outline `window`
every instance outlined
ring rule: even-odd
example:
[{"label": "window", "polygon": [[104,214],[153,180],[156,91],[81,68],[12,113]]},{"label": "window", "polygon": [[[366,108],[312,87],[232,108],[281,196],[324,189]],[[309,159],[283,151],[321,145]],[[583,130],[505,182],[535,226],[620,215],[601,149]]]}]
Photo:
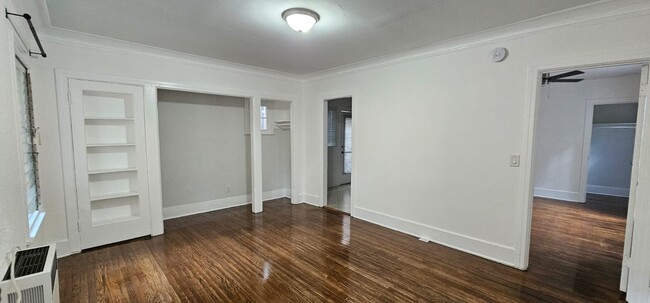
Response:
[{"label": "window", "polygon": [[337,127],[336,126],[336,110],[334,109],[328,109],[327,124],[327,143],[328,147],[334,147],[337,145],[336,140],[336,131]]},{"label": "window", "polygon": [[24,175],[24,183],[26,194],[30,227],[38,217],[36,215],[40,207],[40,190],[39,185],[38,162],[37,158],[38,156],[37,147],[34,141],[37,130],[34,123],[34,119],[30,77],[26,67],[16,58],[17,93],[19,106],[20,124],[20,132],[23,155]]},{"label": "window", "polygon": [[349,115],[344,116],[344,117],[344,136],[343,153],[344,157],[343,162],[343,170],[344,174],[352,174],[352,117]]},{"label": "window", "polygon": [[268,130],[268,108],[266,105],[262,105],[261,107],[260,105],[260,122],[261,130]]}]

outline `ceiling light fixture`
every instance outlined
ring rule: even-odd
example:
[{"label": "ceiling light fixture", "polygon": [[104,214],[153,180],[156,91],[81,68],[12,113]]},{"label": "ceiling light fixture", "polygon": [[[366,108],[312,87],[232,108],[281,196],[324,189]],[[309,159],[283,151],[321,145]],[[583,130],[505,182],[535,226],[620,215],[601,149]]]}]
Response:
[{"label": "ceiling light fixture", "polygon": [[312,10],[304,8],[291,8],[286,10],[282,13],[282,17],[288,24],[292,29],[300,33],[304,33],[309,31],[320,19],[319,14]]}]

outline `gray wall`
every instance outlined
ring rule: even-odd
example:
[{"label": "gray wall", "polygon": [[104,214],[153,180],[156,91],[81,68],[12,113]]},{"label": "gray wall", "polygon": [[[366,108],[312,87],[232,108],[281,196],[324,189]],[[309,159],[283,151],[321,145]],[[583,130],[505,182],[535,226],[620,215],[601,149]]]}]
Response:
[{"label": "gray wall", "polygon": [[[263,185],[263,191],[267,192],[275,190],[291,189],[291,156],[290,129],[284,130],[280,129],[270,120],[270,127],[274,127],[272,135],[262,135],[262,163]],[[274,101],[271,110],[274,111],[273,117],[277,120],[289,118],[290,104],[289,102]],[[284,115],[279,114],[283,111]]]},{"label": "gray wall", "polygon": [[621,196],[629,196],[630,181],[634,148],[635,133],[636,129],[634,125],[623,125],[615,123],[635,123],[638,107],[637,103],[624,104],[598,105],[594,107],[594,121],[589,159],[588,185],[587,192],[592,193]]},{"label": "gray wall", "polygon": [[[244,135],[244,107],[246,100],[241,98],[182,92],[158,90],[158,98],[163,206],[167,207],[214,200],[224,198],[250,194],[250,158],[249,137]],[[226,191],[230,184],[230,192]]]},{"label": "gray wall", "polygon": [[[242,98],[183,92],[163,90],[158,90],[158,100],[163,207],[170,207],[234,197],[251,195],[250,135],[246,134],[246,100]],[[291,189],[290,160],[290,131],[276,128],[273,135],[262,135],[263,187],[264,192]]]}]

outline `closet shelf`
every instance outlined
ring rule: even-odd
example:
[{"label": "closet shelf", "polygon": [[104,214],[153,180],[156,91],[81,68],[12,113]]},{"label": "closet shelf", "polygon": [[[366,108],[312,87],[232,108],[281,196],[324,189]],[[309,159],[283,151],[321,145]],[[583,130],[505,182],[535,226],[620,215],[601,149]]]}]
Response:
[{"label": "closet shelf", "polygon": [[99,195],[90,196],[90,201],[98,201],[112,199],[130,197],[135,196],[139,196],[139,192],[124,192],[122,193],[115,193]]},{"label": "closet shelf", "polygon": [[89,170],[88,173],[89,175],[104,174],[115,173],[126,172],[130,172],[137,171],[137,168],[133,167],[128,167],[130,168],[121,168],[109,169],[93,170]]},{"label": "closet shelf", "polygon": [[86,147],[91,148],[112,147],[116,147],[131,146],[135,146],[135,144],[131,143],[113,143],[111,144],[87,144]]},{"label": "closet shelf", "polygon": [[109,219],[97,220],[92,222],[93,226],[103,225],[117,223],[139,219],[139,217],[135,216],[123,216],[125,217],[120,217]]},{"label": "closet shelf", "polygon": [[285,130],[287,130],[291,128],[291,121],[287,120],[279,120],[274,122],[278,128]]}]

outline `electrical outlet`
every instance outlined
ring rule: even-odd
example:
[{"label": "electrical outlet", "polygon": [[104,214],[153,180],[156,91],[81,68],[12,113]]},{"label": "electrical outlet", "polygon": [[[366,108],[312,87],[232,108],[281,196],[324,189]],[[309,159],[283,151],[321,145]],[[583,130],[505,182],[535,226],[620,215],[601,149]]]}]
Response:
[{"label": "electrical outlet", "polygon": [[520,165],[520,155],[511,155],[510,158],[510,167],[519,167]]},{"label": "electrical outlet", "polygon": [[226,193],[230,193],[231,191],[231,186],[230,185],[226,185]]}]

